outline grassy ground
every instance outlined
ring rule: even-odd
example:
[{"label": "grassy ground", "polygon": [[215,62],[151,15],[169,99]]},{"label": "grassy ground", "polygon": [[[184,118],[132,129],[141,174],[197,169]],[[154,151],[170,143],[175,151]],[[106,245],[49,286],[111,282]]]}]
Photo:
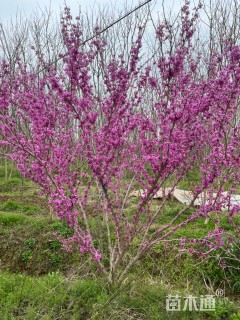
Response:
[{"label": "grassy ground", "polygon": [[[63,236],[71,235],[71,230],[62,222],[56,218],[52,219],[49,215],[46,199],[38,196],[36,188],[29,182],[23,182],[17,170],[12,172],[12,178],[4,182],[4,169],[0,167],[0,319],[6,320],[13,319],[31,320],[44,319],[54,320],[61,319],[111,319],[115,320],[140,319],[145,320],[178,319],[189,320],[193,319],[240,320],[240,278],[237,270],[220,268],[217,260],[213,257],[206,260],[195,259],[192,255],[184,253],[180,254],[178,249],[172,244],[168,246],[158,245],[151,252],[138,262],[132,270],[121,289],[110,289],[103,279],[98,275],[95,265],[88,256],[81,256],[77,252],[69,253],[63,250],[60,242],[54,237],[53,233],[57,233]],[[219,288],[224,295],[216,298],[216,311],[166,311],[166,295],[180,296],[183,305],[185,296],[196,295],[198,303],[201,295],[213,294]],[[192,225],[187,226],[179,232],[179,236],[195,237],[203,235],[214,228],[213,223],[205,224],[200,220]],[[181,208],[181,204],[169,199],[164,213],[156,223],[165,225]],[[228,223],[227,217],[222,216],[220,224],[231,231],[231,227]],[[93,226],[98,227],[93,218],[91,222]],[[188,181],[181,182],[187,187]]]}]

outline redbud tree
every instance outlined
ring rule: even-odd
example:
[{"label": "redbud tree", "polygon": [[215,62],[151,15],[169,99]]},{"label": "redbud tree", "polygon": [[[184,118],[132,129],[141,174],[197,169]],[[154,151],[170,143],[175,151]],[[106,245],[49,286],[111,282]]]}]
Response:
[{"label": "redbud tree", "polygon": [[[107,53],[110,47],[97,27],[94,38],[86,44],[83,39],[79,20],[74,21],[70,13],[70,9],[66,7],[61,20],[62,36],[66,52],[60,56],[64,65],[61,70],[46,62],[40,53],[36,52],[39,72],[33,71],[19,56],[12,72],[11,65],[2,59],[0,67],[0,143],[3,150],[9,150],[5,155],[15,161],[20,172],[41,187],[41,193],[48,196],[50,206],[56,216],[66,222],[72,230],[72,235],[61,240],[66,250],[78,250],[80,254],[90,255],[110,284],[121,284],[132,266],[158,243],[170,241],[178,230],[213,212],[219,216],[223,207],[228,207],[229,220],[239,212],[239,205],[230,205],[230,197],[235,191],[240,179],[239,167],[240,133],[237,118],[240,87],[240,48],[227,39],[221,52],[214,51],[207,60],[194,49],[196,42],[195,32],[199,19],[200,5],[191,12],[186,0],[177,19],[173,42],[169,20],[165,20],[157,26],[155,37],[159,49],[148,62],[141,54],[144,29],[141,25],[128,54],[128,60],[124,55],[116,54],[109,59]],[[165,205],[174,189],[190,170],[197,167],[201,178],[198,184],[192,188],[193,200],[176,214],[168,224],[161,224]],[[217,227],[201,239],[180,239],[182,248],[190,240],[189,252],[195,252],[194,244],[200,243],[203,256],[222,246],[224,230]],[[186,215],[186,210],[194,205],[194,200],[204,191],[207,199],[195,210]],[[161,187],[164,192],[158,207],[152,205],[154,195]],[[133,201],[130,195],[136,189],[144,189],[141,195]],[[100,240],[100,230],[106,238],[103,246]],[[94,228],[91,219],[96,219],[99,229]],[[95,90],[96,77],[100,84],[100,90]],[[98,73],[93,72],[93,65],[98,67]],[[226,184],[231,186],[224,193]]]}]

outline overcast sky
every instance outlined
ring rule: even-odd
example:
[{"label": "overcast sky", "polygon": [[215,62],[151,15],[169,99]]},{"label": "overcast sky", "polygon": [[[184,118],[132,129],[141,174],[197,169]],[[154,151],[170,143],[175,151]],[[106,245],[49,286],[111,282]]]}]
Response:
[{"label": "overcast sky", "polygon": [[[51,8],[51,11],[58,15],[61,7],[62,9],[64,5],[64,0],[0,0],[0,21],[4,24],[6,23],[16,16],[17,12],[24,16],[31,16],[32,13],[38,9]],[[110,0],[66,0],[67,5],[70,7],[73,15],[78,13],[79,4],[83,10],[93,7],[95,5],[99,4],[102,6],[109,5],[112,3],[120,10],[127,7],[129,9],[130,9],[145,1],[145,0]],[[181,0],[165,0],[166,7],[173,7],[177,12],[182,2]],[[157,11],[161,9],[162,0],[155,0],[155,5],[153,9]]]}]

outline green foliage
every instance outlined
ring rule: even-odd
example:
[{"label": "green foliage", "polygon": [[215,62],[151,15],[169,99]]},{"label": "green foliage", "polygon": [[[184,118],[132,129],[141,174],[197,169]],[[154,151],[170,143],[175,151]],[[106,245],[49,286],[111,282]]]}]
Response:
[{"label": "green foliage", "polygon": [[[9,165],[8,167],[8,176],[10,172],[11,171],[11,175],[14,178],[21,178],[21,174],[18,169],[14,166],[13,165],[9,163],[10,166],[11,165],[11,170],[10,169]],[[5,166],[3,162],[1,162],[0,169],[0,178],[3,180],[5,177]]]},{"label": "green foliage", "polygon": [[6,181],[1,183],[0,186],[0,192],[10,192],[20,188],[22,185],[22,180],[18,178],[12,178]]},{"label": "green foliage", "polygon": [[234,313],[230,318],[230,320],[240,320],[240,312],[236,313]]},{"label": "green foliage", "polygon": [[68,227],[68,225],[64,222],[60,220],[56,220],[58,221],[54,221],[51,225],[51,230],[52,230],[56,232],[61,236],[65,238],[66,238],[72,235],[73,233],[72,229]]},{"label": "green foliage", "polygon": [[27,215],[33,215],[37,213],[41,213],[42,209],[40,207],[31,205],[22,205],[20,209],[21,211]]},{"label": "green foliage", "polygon": [[235,305],[227,299],[216,299],[216,306],[215,311],[202,312],[198,311],[190,311],[166,312],[166,295],[175,293],[165,287],[159,282],[153,282],[145,281],[144,275],[140,280],[127,282],[121,289],[109,289],[103,282],[101,278],[78,279],[74,277],[69,280],[56,271],[45,276],[36,278],[4,272],[0,274],[0,319],[22,319],[26,320],[39,319],[57,319],[66,320],[71,319],[75,320],[84,319],[107,320],[107,319],[122,320],[127,320],[131,319],[140,320],[165,320],[163,319],[175,320],[238,320],[239,316],[236,305]]},{"label": "green foliage", "polygon": [[214,225],[213,221],[210,221],[206,224],[204,223],[205,219],[206,218],[202,217],[197,220],[189,223],[185,226],[178,230],[176,234],[180,237],[191,238],[199,239],[205,237],[208,233],[209,231],[214,230]]},{"label": "green foliage", "polygon": [[51,273],[38,279],[26,276],[9,274],[10,273],[0,273],[0,319],[22,319],[26,320],[39,319],[88,319],[94,309],[94,305],[98,300],[104,290],[99,280],[79,280],[72,282],[64,278],[58,273]]},{"label": "green foliage", "polygon": [[226,277],[225,270],[219,266],[219,261],[216,260],[214,256],[212,259],[208,259],[208,260],[203,266],[203,270],[202,268],[205,277],[211,281],[211,283],[215,285],[216,287],[220,285],[224,281]]},{"label": "green foliage", "polygon": [[133,178],[134,174],[131,172],[127,170],[125,172],[125,179],[127,180],[131,180]]},{"label": "green foliage", "polygon": [[26,250],[22,252],[21,256],[21,260],[25,263],[29,262],[32,258],[32,250]]},{"label": "green foliage", "polygon": [[56,253],[52,253],[50,256],[50,260],[52,264],[52,265],[57,266],[59,266],[61,264],[62,260],[60,255]]},{"label": "green foliage", "polygon": [[52,239],[48,241],[48,245],[51,250],[56,250],[61,248],[62,246],[61,242],[57,239]]},{"label": "green foliage", "polygon": [[234,283],[233,284],[233,291],[237,293],[240,293],[240,276],[239,279]]},{"label": "green foliage", "polygon": [[33,254],[33,251],[36,245],[36,240],[34,238],[30,238],[26,240],[25,240],[23,244],[23,252],[21,254],[21,259],[24,263],[28,263],[32,258]]},{"label": "green foliage", "polygon": [[183,208],[183,205],[179,202],[173,199],[172,199],[168,201],[167,201],[165,206],[164,209],[164,215],[171,218],[174,218],[179,211]]},{"label": "green foliage", "polygon": [[24,241],[24,247],[30,249],[34,249],[35,245],[36,247],[36,241],[37,243],[36,239],[32,238],[30,238]]},{"label": "green foliage", "polygon": [[209,319],[220,320],[226,320],[230,319],[231,315],[232,317],[234,313],[237,312],[237,306],[227,298],[222,298],[224,299],[217,299],[216,303],[216,307],[214,312],[211,312],[211,318]]},{"label": "green foliage", "polygon": [[[160,287],[140,283],[129,284],[122,290],[110,290],[102,284],[101,279],[80,279],[71,281],[64,278],[58,273],[52,273],[38,279],[26,276],[18,275],[14,275],[7,273],[2,273],[0,276],[0,319],[22,319],[26,320],[39,319],[91,319],[117,319],[121,320],[128,319],[134,315],[133,319],[155,319],[157,320],[166,318],[165,305],[165,297],[167,292]],[[159,317],[163,314],[162,318]]]},{"label": "green foliage", "polygon": [[20,224],[23,224],[26,220],[26,219],[23,215],[15,213],[0,213],[0,225],[5,226],[12,226]]},{"label": "green foliage", "polygon": [[180,189],[187,190],[191,190],[191,189],[193,186],[199,184],[201,180],[201,176],[200,171],[198,167],[194,167],[193,169],[188,171],[185,178],[180,182],[178,186]]},{"label": "green foliage", "polygon": [[12,200],[7,200],[7,201],[3,203],[0,207],[1,212],[2,211],[9,212],[15,211],[22,212],[27,215],[32,215],[37,213],[41,213],[42,209],[40,207],[33,205],[25,205],[19,202]]},{"label": "green foliage", "polygon": [[6,201],[1,207],[0,206],[1,211],[14,211],[19,210],[20,206],[18,202],[11,200]]},{"label": "green foliage", "polygon": [[147,319],[147,315],[151,315],[151,319],[160,319],[161,313],[166,315],[165,306],[167,291],[161,286],[159,284],[150,286],[148,283],[141,283],[141,279],[140,281],[133,284],[126,288],[117,298],[117,302],[127,310],[129,314],[135,314],[142,317],[143,319]]},{"label": "green foliage", "polygon": [[[232,293],[240,293],[240,272],[239,274],[240,269],[239,260],[240,254],[239,241],[236,237],[232,236],[232,241],[229,243],[227,239],[229,235],[224,235],[223,240],[227,246],[216,250],[209,256],[207,260],[203,261],[202,266],[202,271],[205,277],[210,280],[213,285],[218,286],[224,283],[229,287]],[[199,249],[201,252],[201,245]],[[224,268],[220,266],[223,264]]]},{"label": "green foliage", "polygon": [[[27,320],[50,319],[71,320],[88,319],[103,320],[107,319],[120,320],[161,320],[165,319],[174,320],[240,320],[240,315],[235,304],[226,299],[216,299],[216,312],[195,312],[183,311],[170,313],[166,311],[166,296],[177,292],[183,296],[190,293],[194,295],[207,294],[203,279],[215,288],[225,285],[229,292],[237,294],[240,289],[238,270],[223,269],[219,267],[219,262],[213,255],[211,259],[204,261],[197,260],[194,256],[187,254],[180,254],[175,242],[170,242],[167,247],[162,243],[155,246],[151,252],[145,256],[136,264],[122,288],[109,288],[98,274],[94,263],[85,255],[80,255],[75,251],[68,253],[62,249],[62,243],[53,236],[54,232],[66,238],[72,235],[72,230],[63,222],[59,220],[50,221],[44,214],[43,209],[35,205],[35,198],[29,198],[27,203],[16,201],[13,196],[16,189],[21,186],[22,180],[14,178],[0,184],[0,192],[11,192],[11,198],[0,205],[0,250],[1,262],[4,269],[35,276],[33,277],[0,272],[0,319]],[[206,226],[203,218],[188,225],[177,232],[178,237],[182,236],[192,238],[201,237],[207,234],[209,230],[214,230],[214,222],[210,221]],[[106,247],[107,243],[106,230],[102,227],[100,217],[96,219],[89,206],[90,217],[89,224],[95,238],[94,245]],[[168,223],[184,206],[171,198],[166,203],[163,213],[156,222],[157,225]],[[196,168],[182,182],[187,189],[200,178]],[[234,229],[229,223],[227,217],[223,215],[219,224],[231,233]],[[132,215],[135,211],[134,197],[129,209]],[[238,247],[233,247],[231,252],[239,256]],[[193,212],[192,208],[184,213],[184,218]],[[58,270],[68,275],[65,279],[58,271]],[[139,245],[139,239],[135,239],[135,246]],[[232,260],[227,261],[234,266]],[[107,264],[106,257],[102,259]],[[130,172],[127,178],[131,178]],[[158,205],[157,200],[154,205]]]}]

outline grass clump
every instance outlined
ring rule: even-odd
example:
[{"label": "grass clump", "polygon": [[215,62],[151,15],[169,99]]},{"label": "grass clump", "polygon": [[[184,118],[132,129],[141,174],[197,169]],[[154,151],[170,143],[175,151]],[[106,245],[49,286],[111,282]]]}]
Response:
[{"label": "grass clump", "polygon": [[9,192],[17,190],[22,186],[22,180],[19,178],[13,177],[15,178],[8,179],[10,180],[5,181],[0,184],[0,192]]},{"label": "grass clump", "polygon": [[0,225],[5,226],[11,226],[23,224],[26,220],[26,219],[22,214],[12,213],[0,213]]},{"label": "grass clump", "polygon": [[14,211],[21,212],[27,215],[31,215],[35,214],[43,212],[42,211],[42,209],[38,206],[33,205],[29,204],[23,204],[17,201],[9,199],[0,206],[0,210],[6,212],[12,212]]},{"label": "grass clump", "polygon": [[0,274],[0,319],[22,319],[26,320],[41,319],[47,319],[51,320],[58,319],[89,319],[94,309],[94,304],[101,300],[101,296],[105,290],[101,282],[97,279],[80,279],[72,281],[65,278],[58,272],[54,272],[42,277],[36,278],[17,274],[12,274],[5,272]]},{"label": "grass clump", "polygon": [[5,202],[1,205],[1,208],[0,206],[1,211],[9,211],[7,212],[19,210],[20,206],[20,205],[17,201],[9,200]]}]

